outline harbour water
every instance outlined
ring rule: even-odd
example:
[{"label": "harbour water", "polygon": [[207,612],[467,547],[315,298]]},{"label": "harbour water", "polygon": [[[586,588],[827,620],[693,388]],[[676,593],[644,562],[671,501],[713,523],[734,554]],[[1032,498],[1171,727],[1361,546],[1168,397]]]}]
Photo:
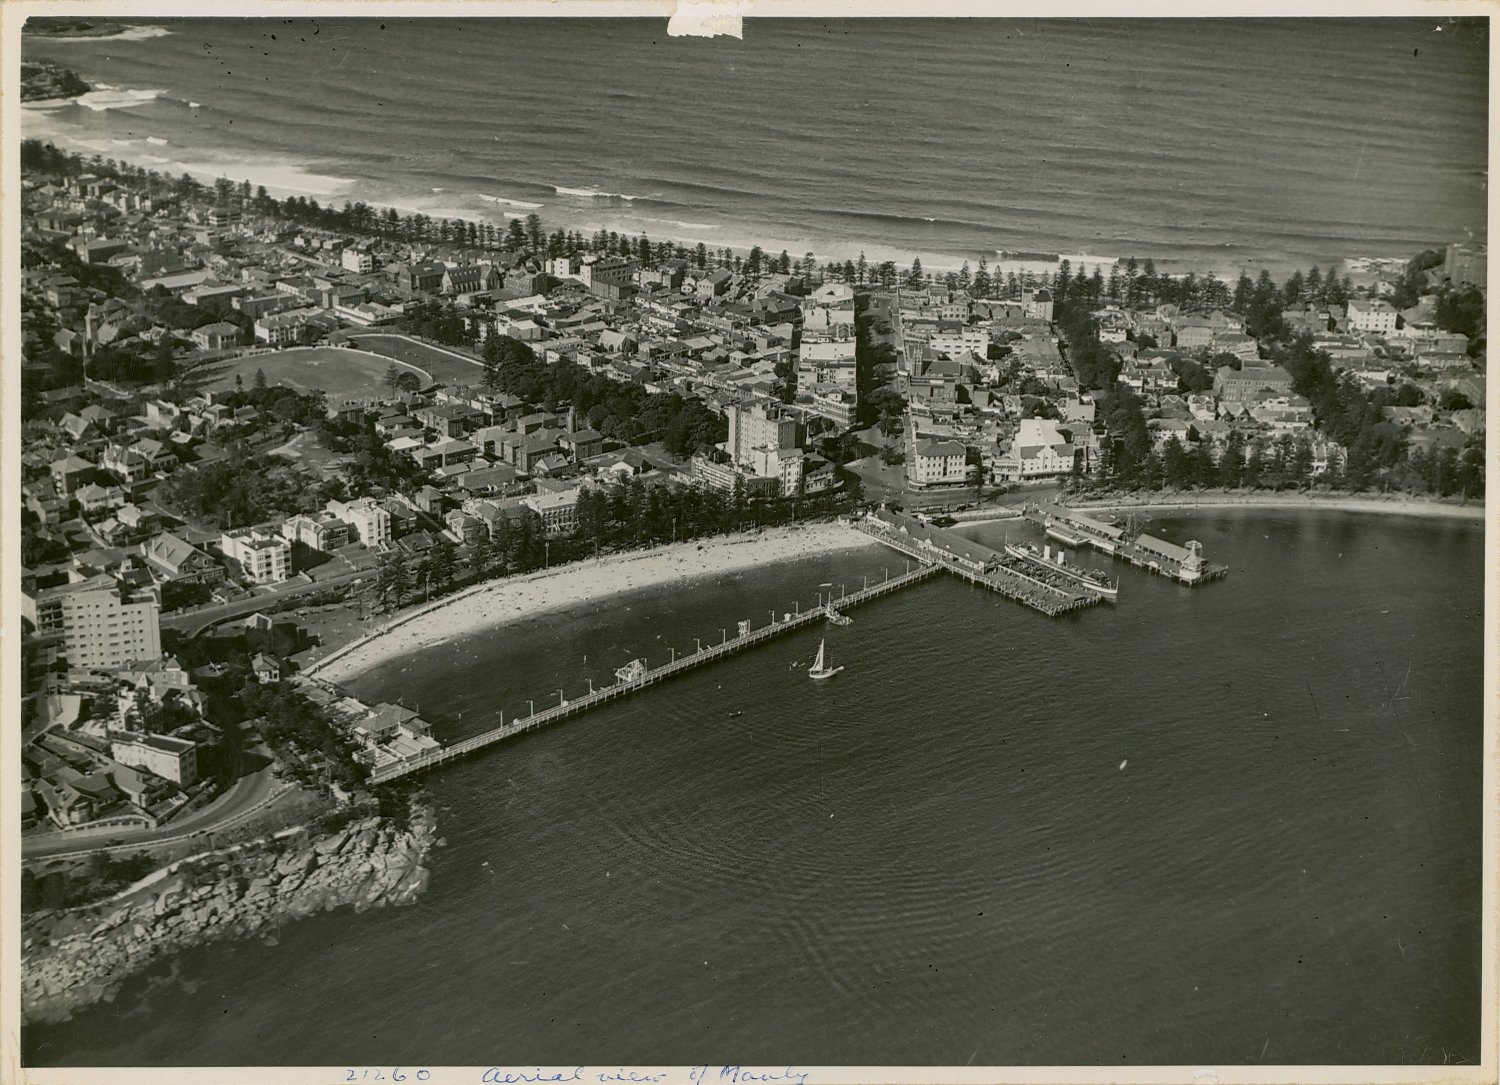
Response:
[{"label": "harbour water", "polygon": [[25,133],[106,158],[126,158],[174,174],[226,175],[339,203],[356,199],[497,222],[535,210],[549,223],[792,253],[943,266],[1011,252],[1073,254],[1075,267],[1136,255],[1166,271],[1306,268],[1352,256],[1409,256],[1427,246],[1486,236],[1487,24],[1418,19],[1152,20],[749,20],[745,40],[667,39],[664,20],[337,20],[153,20],[121,40],[27,40],[26,53],[72,66],[97,89],[76,104],[26,110]]},{"label": "harbour water", "polygon": [[[918,1064],[1430,1062],[1478,1055],[1481,849],[1483,532],[1476,523],[1263,508],[1159,515],[1152,529],[1232,566],[1228,579],[1191,590],[1091,554],[1076,558],[1121,577],[1120,604],[1052,621],[945,575],[857,609],[852,626],[805,629],[549,730],[485,751],[428,777],[448,846],[434,852],[430,889],[414,908],[314,917],[286,926],[279,945],[218,945],[186,954],[69,1023],[25,1030],[25,1059],[31,1065],[696,1063],[707,1061]],[[657,589],[435,646],[351,683],[364,698],[404,698],[452,738],[609,673],[633,656],[661,661],[743,618],[812,603],[822,583],[854,585],[900,560],[875,548],[669,591]],[[1036,527],[997,523],[968,529],[985,543],[1040,536]],[[801,670],[825,636],[837,679],[809,683]]]}]

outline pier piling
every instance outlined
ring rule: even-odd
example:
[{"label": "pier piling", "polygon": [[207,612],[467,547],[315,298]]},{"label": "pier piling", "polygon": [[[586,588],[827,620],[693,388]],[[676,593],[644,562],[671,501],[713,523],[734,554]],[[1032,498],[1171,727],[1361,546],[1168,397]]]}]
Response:
[{"label": "pier piling", "polygon": [[[503,724],[487,731],[415,757],[377,766],[370,774],[371,783],[380,784],[433,768],[511,737],[554,723],[749,647],[791,630],[810,626],[827,618],[827,610],[818,608],[777,621],[773,610],[770,624],[728,639],[726,626],[721,643],[704,648],[698,637],[698,652],[677,660],[674,648],[671,662],[656,668],[641,667],[632,678],[619,680],[611,686],[595,689],[590,681],[590,692],[568,701],[559,689],[560,704],[537,711],[533,701],[528,700],[528,715]],[[892,593],[936,574],[942,567],[925,562],[901,576],[886,579],[859,592],[845,596],[841,604],[846,608]]]}]

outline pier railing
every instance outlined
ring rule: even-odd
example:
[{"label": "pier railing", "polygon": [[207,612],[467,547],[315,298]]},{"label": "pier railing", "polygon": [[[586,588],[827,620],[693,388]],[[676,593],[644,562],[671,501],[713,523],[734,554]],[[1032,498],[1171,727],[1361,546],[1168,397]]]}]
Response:
[{"label": "pier railing", "polygon": [[370,783],[384,783],[443,764],[512,737],[532,731],[628,695],[689,670],[753,646],[780,634],[827,620],[831,607],[842,611],[899,590],[933,575],[942,567],[925,558],[921,564],[897,576],[889,577],[819,606],[732,637],[727,635],[720,644],[704,646],[693,653],[674,657],[670,662],[643,670],[638,677],[598,689],[541,710],[422,755],[377,766],[370,774]]},{"label": "pier railing", "polygon": [[[856,525],[859,529],[889,547],[919,560],[935,562],[948,571],[1049,616],[1055,616],[1097,604],[1104,598],[1101,594],[1085,587],[1064,587],[1047,582],[1035,575],[1016,568],[1016,560],[958,535],[966,547],[992,555],[992,560],[986,567],[977,568],[938,548],[928,548],[877,521],[866,519]],[[931,534],[938,534],[940,529],[926,528]]]},{"label": "pier railing", "polygon": [[1028,505],[1023,512],[1025,518],[1049,530],[1060,527],[1094,548],[1143,570],[1170,578],[1189,587],[1225,577],[1229,571],[1227,565],[1203,561],[1196,572],[1187,572],[1181,561],[1143,546],[1141,542],[1155,538],[1139,531],[1114,539],[1105,539],[1069,515],[1066,507],[1059,507],[1055,513],[1039,505]]},{"label": "pier railing", "polygon": [[[865,585],[858,591],[733,636],[678,657],[660,666],[643,668],[635,676],[572,698],[561,697],[558,703],[427,753],[374,767],[369,780],[378,784],[430,769],[512,737],[550,725],[628,695],[677,675],[763,642],[772,637],[822,621],[835,610],[842,611],[906,587],[942,571],[950,572],[1051,617],[1102,603],[1102,594],[1083,587],[1062,587],[1016,567],[1016,562],[999,552],[957,535],[950,538],[988,559],[970,563],[939,547],[927,547],[880,522],[864,519],[853,525],[883,544],[915,560],[916,564],[900,575]],[[940,529],[924,529],[943,538]]]}]

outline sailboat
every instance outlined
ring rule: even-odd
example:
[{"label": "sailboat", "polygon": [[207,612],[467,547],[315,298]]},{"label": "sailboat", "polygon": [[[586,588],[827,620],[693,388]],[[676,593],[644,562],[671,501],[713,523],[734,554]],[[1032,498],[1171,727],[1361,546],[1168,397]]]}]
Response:
[{"label": "sailboat", "polygon": [[813,679],[823,679],[830,678],[845,668],[841,666],[831,668],[826,665],[826,639],[820,642],[819,652],[813,664],[808,671],[808,676]]}]

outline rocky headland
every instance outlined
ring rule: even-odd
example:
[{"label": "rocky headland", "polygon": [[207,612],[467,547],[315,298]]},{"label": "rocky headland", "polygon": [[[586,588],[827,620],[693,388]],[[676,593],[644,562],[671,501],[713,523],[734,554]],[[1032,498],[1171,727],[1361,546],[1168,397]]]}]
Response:
[{"label": "rocky headland", "polygon": [[361,818],[336,831],[312,836],[304,832],[237,850],[182,860],[109,901],[62,911],[38,911],[22,917],[21,1013],[23,1022],[59,1021],[93,1002],[112,999],[124,980],[173,952],[219,939],[273,935],[280,922],[349,905],[359,912],[371,907],[412,903],[428,883],[425,859],[436,837],[435,817],[427,806],[414,806],[405,826],[379,815]]},{"label": "rocky headland", "polygon": [[38,60],[34,61],[23,61],[21,77],[21,102],[44,101],[75,98],[89,92],[93,88],[74,72],[51,61]]},{"label": "rocky headland", "polygon": [[76,19],[48,18],[34,18],[27,19],[23,26],[23,34],[39,38],[52,37],[74,38],[79,37],[107,37],[119,34],[125,29],[123,25],[110,22],[94,22]]}]

